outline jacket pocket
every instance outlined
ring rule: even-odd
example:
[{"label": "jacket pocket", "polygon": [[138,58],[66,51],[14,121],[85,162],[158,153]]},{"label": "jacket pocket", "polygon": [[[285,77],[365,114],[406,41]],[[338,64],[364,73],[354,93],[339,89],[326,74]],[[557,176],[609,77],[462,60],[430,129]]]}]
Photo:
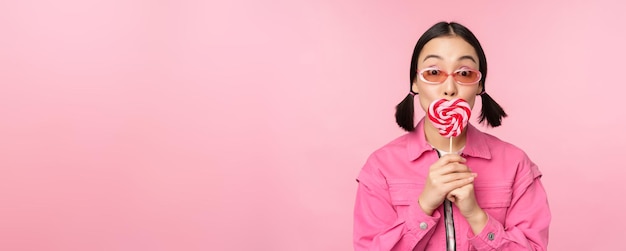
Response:
[{"label": "jacket pocket", "polygon": [[389,185],[389,196],[391,199],[391,203],[396,209],[396,211],[412,204],[417,204],[417,200],[420,194],[424,188],[423,182],[412,179],[391,179],[387,181]]},{"label": "jacket pocket", "polygon": [[475,187],[475,193],[477,202],[482,209],[486,211],[489,215],[497,220],[503,224],[505,224],[506,214],[511,204],[512,198],[512,184],[503,183],[501,184],[496,184],[484,186],[479,186]]}]

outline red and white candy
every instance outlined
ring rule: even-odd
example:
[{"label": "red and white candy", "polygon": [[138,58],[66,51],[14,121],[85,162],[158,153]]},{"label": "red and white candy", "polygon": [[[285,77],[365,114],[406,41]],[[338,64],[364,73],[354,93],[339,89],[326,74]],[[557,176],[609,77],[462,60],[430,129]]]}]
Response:
[{"label": "red and white candy", "polygon": [[428,116],[434,126],[438,129],[440,134],[445,137],[455,137],[461,134],[463,130],[466,126],[471,115],[471,109],[469,104],[465,100],[461,99],[445,100],[447,99],[440,99],[431,103],[428,110]]}]

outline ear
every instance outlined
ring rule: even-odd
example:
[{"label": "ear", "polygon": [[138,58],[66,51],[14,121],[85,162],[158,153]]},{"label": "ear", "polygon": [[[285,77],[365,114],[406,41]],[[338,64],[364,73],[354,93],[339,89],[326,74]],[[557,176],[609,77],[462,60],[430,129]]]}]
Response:
[{"label": "ear", "polygon": [[477,96],[483,93],[483,84],[481,83],[479,83],[479,86],[476,94]]}]

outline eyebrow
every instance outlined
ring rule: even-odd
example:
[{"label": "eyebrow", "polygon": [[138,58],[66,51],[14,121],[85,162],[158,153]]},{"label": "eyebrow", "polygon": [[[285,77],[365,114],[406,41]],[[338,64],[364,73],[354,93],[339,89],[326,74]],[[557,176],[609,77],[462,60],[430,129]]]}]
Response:
[{"label": "eyebrow", "polygon": [[[463,55],[465,56],[461,56],[457,61],[460,61],[464,59],[468,59],[476,63],[476,59],[475,61],[474,57],[467,55]],[[443,58],[437,55],[428,55],[424,58],[423,62],[430,58],[434,58],[442,60]]]}]

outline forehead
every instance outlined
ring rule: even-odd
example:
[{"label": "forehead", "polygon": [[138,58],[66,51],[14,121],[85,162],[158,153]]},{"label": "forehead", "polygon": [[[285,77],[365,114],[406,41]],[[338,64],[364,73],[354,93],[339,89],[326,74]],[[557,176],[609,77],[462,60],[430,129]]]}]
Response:
[{"label": "forehead", "polygon": [[[465,60],[472,61],[468,59],[462,59],[466,56],[471,56],[478,64],[478,57],[476,51],[473,46],[458,36],[444,36],[442,37],[434,38],[424,45],[418,57],[419,61],[418,64],[424,61],[428,57],[427,61],[434,60],[441,60],[449,62],[455,62],[461,60]],[[437,57],[429,57],[433,55]]]}]

